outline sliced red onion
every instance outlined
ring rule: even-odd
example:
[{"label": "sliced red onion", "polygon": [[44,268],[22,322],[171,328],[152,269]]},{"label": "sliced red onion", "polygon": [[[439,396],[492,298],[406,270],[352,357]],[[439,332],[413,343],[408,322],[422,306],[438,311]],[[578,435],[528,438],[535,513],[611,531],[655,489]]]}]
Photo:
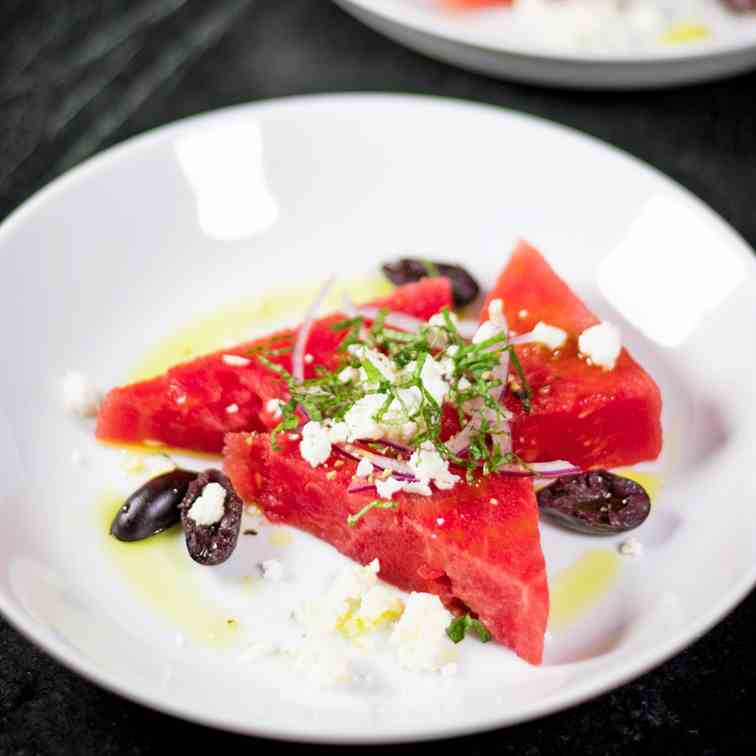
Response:
[{"label": "sliced red onion", "polygon": [[375,484],[366,483],[358,479],[352,481],[347,489],[347,493],[359,493],[371,490],[376,490]]},{"label": "sliced red onion", "polygon": [[387,447],[395,450],[401,453],[411,454],[412,450],[408,447],[383,439],[378,440],[366,439],[359,439],[359,442],[367,444],[370,443],[375,443],[383,445]]},{"label": "sliced red onion", "polygon": [[307,343],[315,317],[332,286],[334,281],[332,276],[323,286],[311,304],[306,313],[303,322],[298,331],[297,336],[292,355],[292,373],[293,377],[301,382],[304,378],[304,360]]},{"label": "sliced red onion", "polygon": [[498,471],[503,474],[518,477],[556,478],[565,475],[576,474],[582,472],[581,468],[575,466],[568,462],[561,460],[543,462],[527,463],[527,468],[515,465],[506,466]]},{"label": "sliced red onion", "polygon": [[472,320],[462,320],[457,323],[457,329],[460,335],[465,339],[472,340],[478,329],[480,324],[476,321]]},{"label": "sliced red onion", "polygon": [[531,331],[519,335],[513,336],[509,338],[509,345],[516,345],[533,342],[535,339],[535,331]]},{"label": "sliced red onion", "polygon": [[339,446],[339,448],[354,459],[366,459],[371,462],[374,466],[382,470],[389,469],[396,473],[402,474],[416,480],[414,472],[407,462],[382,455],[377,454],[352,446],[346,448]]},{"label": "sliced red onion", "polygon": [[564,475],[570,475],[582,472],[581,468],[577,467],[571,463],[563,460],[557,460],[555,461],[528,463],[529,467],[536,473],[537,477],[550,478],[560,477]]},{"label": "sliced red onion", "polygon": [[[383,320],[385,324],[409,333],[416,333],[422,327],[427,325],[427,322],[406,314],[398,312],[388,312]],[[358,307],[357,313],[370,320],[374,320],[379,316],[380,309],[372,307]]]}]

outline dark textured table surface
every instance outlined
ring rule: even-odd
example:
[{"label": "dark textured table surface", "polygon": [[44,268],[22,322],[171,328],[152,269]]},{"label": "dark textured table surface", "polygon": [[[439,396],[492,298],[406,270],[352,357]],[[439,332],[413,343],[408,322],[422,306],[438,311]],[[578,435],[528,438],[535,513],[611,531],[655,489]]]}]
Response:
[{"label": "dark textured table surface", "polygon": [[[756,73],[714,84],[671,91],[621,94],[564,92],[510,84],[470,74],[409,52],[365,28],[325,0],[3,0],[0,11],[0,219],[53,178],[106,146],[177,118],[236,103],[295,94],[346,91],[385,91],[433,94],[487,102],[536,114],[577,128],[619,146],[659,168],[693,191],[731,223],[753,247],[756,243]],[[468,753],[526,754],[751,753],[756,745],[754,714],[756,703],[756,595],[752,594],[734,613],[685,652],[640,679],[588,704],[532,723],[455,741],[452,746]],[[221,733],[155,713],[97,688],[51,660],[0,619],[0,754],[154,754],[186,741],[206,751],[271,753],[282,746]],[[427,744],[385,750],[434,752],[439,745]],[[296,746],[296,751],[331,751],[323,747]]]}]

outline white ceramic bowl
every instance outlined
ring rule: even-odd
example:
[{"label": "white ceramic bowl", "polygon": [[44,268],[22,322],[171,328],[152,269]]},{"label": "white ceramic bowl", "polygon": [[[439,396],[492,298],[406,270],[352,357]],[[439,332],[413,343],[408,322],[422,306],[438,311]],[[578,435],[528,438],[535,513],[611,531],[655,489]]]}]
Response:
[{"label": "white ceramic bowl", "polygon": [[756,18],[752,15],[723,14],[715,7],[710,14],[717,33],[712,39],[700,42],[639,49],[613,50],[596,48],[583,51],[548,44],[522,25],[512,24],[505,9],[480,13],[449,13],[428,0],[335,0],[339,5],[366,24],[398,42],[435,58],[476,71],[502,78],[544,85],[584,89],[633,89],[667,87],[696,83],[722,78],[756,67]]},{"label": "white ceramic bowl", "polygon": [[[444,100],[387,96],[334,96],[267,102],[189,119],[118,146],[56,181],[10,217],[0,230],[0,332],[6,353],[6,369],[0,373],[0,455],[4,461],[0,511],[0,610],[14,625],[63,663],[109,689],[177,716],[245,733],[314,741],[379,742],[439,737],[506,725],[573,705],[638,675],[690,643],[732,608],[755,583],[756,513],[751,459],[756,440],[754,312],[756,265],[748,247],[721,219],[670,180],[616,150],[553,124],[505,111]],[[456,679],[402,672],[391,658],[362,659],[373,680],[320,691],[281,656],[240,662],[240,646],[291,632],[290,610],[306,596],[317,595],[346,560],[310,536],[265,531],[246,540],[224,569],[194,567],[176,544],[128,562],[111,551],[101,501],[103,493],[124,494],[142,478],[122,469],[123,452],[95,444],[90,426],[67,415],[60,405],[59,378],[70,366],[82,370],[102,388],[123,382],[147,351],[196,318],[245,297],[254,301],[278,287],[316,285],[335,270],[344,278],[366,273],[388,257],[410,250],[463,262],[488,286],[519,235],[535,243],[596,311],[620,324],[625,343],[658,380],[664,394],[665,451],[651,467],[663,482],[652,516],[636,534],[646,549],[642,558],[617,560],[604,591],[549,635],[544,666],[531,668],[501,646],[464,642]],[[551,581],[589,550],[615,553],[619,539],[596,540],[543,526],[543,543]],[[273,554],[288,573],[283,583],[245,586],[240,579]],[[213,620],[237,618],[239,635],[228,642],[202,642]],[[291,318],[296,319],[308,302],[293,299]]]}]

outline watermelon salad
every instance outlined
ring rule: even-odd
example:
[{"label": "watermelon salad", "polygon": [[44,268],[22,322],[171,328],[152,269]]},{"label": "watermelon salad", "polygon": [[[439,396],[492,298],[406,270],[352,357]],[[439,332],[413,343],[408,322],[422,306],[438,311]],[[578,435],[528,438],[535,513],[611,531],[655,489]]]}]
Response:
[{"label": "watermelon salad", "polygon": [[[478,25],[502,23],[505,27],[518,30],[524,40],[532,40],[540,46],[577,51],[595,50],[612,51],[651,49],[661,45],[699,44],[721,35],[724,28],[741,18],[745,19],[756,11],[756,0],[667,0],[434,0],[439,10],[458,17],[465,15],[464,22],[470,22],[473,29]],[[479,15],[498,9],[504,11],[499,15]]]},{"label": "watermelon salad", "polygon": [[[505,645],[530,664],[541,663],[549,609],[549,593],[539,531],[539,511],[574,530],[611,534],[631,529],[648,517],[648,496],[638,484],[604,470],[655,459],[661,451],[661,395],[652,377],[626,352],[616,326],[598,319],[529,243],[519,243],[483,302],[478,322],[458,319],[453,308],[478,293],[477,284],[460,267],[424,262],[386,267],[399,284],[390,296],[360,305],[345,299],[341,313],[321,315],[319,309],[329,287],[325,285],[301,325],[181,364],[154,378],[110,390],[98,408],[96,438],[107,442],[160,444],[187,450],[223,454],[223,471],[175,472],[154,478],[125,501],[110,530],[120,540],[137,540],[181,522],[192,559],[207,566],[225,561],[237,543],[243,506],[260,508],[269,521],[293,526],[322,539],[360,565],[337,581],[321,605],[307,607],[298,615],[306,627],[354,635],[389,625],[410,669],[447,669],[454,645],[468,633]],[[377,577],[411,594],[401,600],[377,582]],[[422,635],[430,626],[435,641]]]}]

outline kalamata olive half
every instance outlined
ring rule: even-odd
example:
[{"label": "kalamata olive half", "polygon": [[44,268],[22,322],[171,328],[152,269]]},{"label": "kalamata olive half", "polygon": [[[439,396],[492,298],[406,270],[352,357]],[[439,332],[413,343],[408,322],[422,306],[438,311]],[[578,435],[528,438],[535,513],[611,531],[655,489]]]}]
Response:
[{"label": "kalamata olive half", "polygon": [[178,523],[180,519],[179,506],[185,495],[190,484],[196,477],[198,473],[180,469],[176,469],[155,477],[148,481],[129,496],[117,513],[111,525],[110,533],[119,540],[130,542],[142,540],[158,533]]},{"label": "kalamata olive half", "polygon": [[650,513],[650,499],[644,488],[633,480],[602,470],[594,470],[583,473],[563,476],[539,491],[537,495],[540,512],[567,528],[582,533],[598,535],[609,535],[624,532],[636,528],[644,522]]},{"label": "kalamata olive half", "polygon": [[[200,474],[190,484],[180,505],[181,521],[185,536],[187,549],[192,559],[201,564],[209,566],[220,564],[228,559],[234,551],[239,537],[243,508],[243,502],[236,493],[229,479],[220,470],[210,469]],[[223,489],[220,493],[218,486]]]},{"label": "kalamata olive half", "polygon": [[455,306],[460,307],[467,305],[476,299],[480,291],[479,286],[475,279],[461,266],[412,258],[403,258],[393,263],[387,263],[382,266],[384,273],[390,281],[396,285],[401,285],[417,281],[436,271],[440,275],[448,278],[451,282],[453,298]]}]

